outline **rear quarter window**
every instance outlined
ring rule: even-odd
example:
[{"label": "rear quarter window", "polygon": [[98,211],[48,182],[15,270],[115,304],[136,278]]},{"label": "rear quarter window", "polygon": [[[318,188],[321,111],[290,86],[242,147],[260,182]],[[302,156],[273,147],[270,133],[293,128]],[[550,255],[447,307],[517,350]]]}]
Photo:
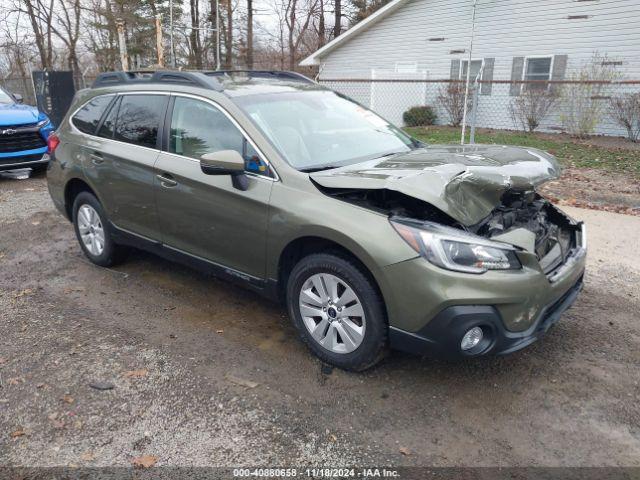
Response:
[{"label": "rear quarter window", "polygon": [[82,132],[88,134],[94,134],[97,126],[101,118],[114,96],[110,95],[111,96],[100,96],[93,99],[88,102],[81,108],[77,112],[72,118],[72,122],[75,127]]}]

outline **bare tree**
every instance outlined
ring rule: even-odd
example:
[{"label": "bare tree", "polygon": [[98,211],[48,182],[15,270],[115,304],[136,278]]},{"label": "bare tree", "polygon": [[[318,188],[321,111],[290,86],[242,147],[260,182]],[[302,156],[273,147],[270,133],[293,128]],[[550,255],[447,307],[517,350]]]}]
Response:
[{"label": "bare tree", "polygon": [[80,73],[77,51],[77,46],[80,35],[81,13],[81,7],[80,0],[60,0],[60,8],[56,14],[56,21],[59,27],[52,25],[53,32],[66,46],[68,54],[68,68],[76,74]]},{"label": "bare tree", "polygon": [[52,41],[53,31],[52,25],[53,21],[54,0],[19,0],[14,6],[14,11],[24,13],[27,15],[34,36],[34,40],[39,53],[41,66],[42,69],[52,69],[53,65],[53,45]]},{"label": "bare tree", "polygon": [[628,137],[631,141],[636,142],[640,140],[640,92],[636,92],[615,97],[610,100],[609,113],[613,120],[619,125],[627,130]]},{"label": "bare tree", "polygon": [[308,3],[304,0],[285,0],[284,6],[285,8],[285,13],[284,17],[288,36],[288,68],[293,71],[296,65],[298,49],[309,28],[318,2],[318,0],[312,0]]},{"label": "bare tree", "polygon": [[[463,83],[459,82],[454,82],[440,88],[436,101],[439,106],[447,112],[450,120],[450,125],[458,128],[461,124],[463,119],[464,111],[465,88]],[[469,94],[467,105],[469,110],[471,108],[472,96]]]},{"label": "bare tree", "polygon": [[568,80],[575,82],[564,86],[560,91],[563,99],[563,112],[560,116],[560,120],[567,131],[572,134],[581,137],[591,135],[606,113],[607,104],[604,100],[608,98],[606,93],[610,83],[621,76],[615,69],[614,62],[609,61],[606,55],[602,56],[596,52],[589,61],[583,64],[580,69],[568,76]]},{"label": "bare tree", "polygon": [[511,116],[515,126],[529,132],[533,132],[538,128],[540,124],[547,116],[557,103],[558,97],[554,90],[544,90],[531,88],[527,88],[522,91],[521,95],[513,99],[509,106]]},{"label": "bare tree", "polygon": [[341,33],[342,9],[341,0],[334,0],[334,25],[333,34],[334,38],[338,37]]}]

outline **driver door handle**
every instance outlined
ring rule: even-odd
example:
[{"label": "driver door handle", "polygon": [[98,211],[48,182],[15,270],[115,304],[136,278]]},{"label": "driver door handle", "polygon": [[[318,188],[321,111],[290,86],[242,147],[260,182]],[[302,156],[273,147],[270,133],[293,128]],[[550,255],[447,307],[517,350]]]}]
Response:
[{"label": "driver door handle", "polygon": [[157,177],[160,181],[161,185],[166,188],[171,188],[177,186],[178,184],[171,175],[167,173],[162,173],[164,174],[158,174]]}]

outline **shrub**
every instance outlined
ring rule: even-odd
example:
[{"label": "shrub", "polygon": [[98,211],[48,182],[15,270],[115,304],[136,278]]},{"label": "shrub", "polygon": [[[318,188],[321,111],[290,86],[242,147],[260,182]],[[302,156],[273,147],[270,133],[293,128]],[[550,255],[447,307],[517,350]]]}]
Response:
[{"label": "shrub", "polygon": [[554,90],[546,91],[547,90],[525,89],[520,95],[512,100],[509,107],[512,119],[516,128],[520,128],[525,131],[534,132],[535,130],[545,118],[549,112],[557,103],[558,97]]},{"label": "shrub", "polygon": [[435,123],[437,116],[433,108],[425,105],[426,106],[415,106],[404,112],[403,116],[403,120],[406,126],[411,127],[433,125]]},{"label": "shrub", "polygon": [[636,142],[640,139],[640,92],[628,94],[612,98],[610,101],[609,112],[614,121],[619,125],[626,129],[628,137],[631,141]]},{"label": "shrub", "polygon": [[[463,121],[464,110],[465,84],[457,82],[441,87],[437,99],[437,101],[441,108],[448,113],[450,126],[459,127]],[[473,94],[473,92],[470,88],[467,105],[468,105],[468,111],[471,111]]]},{"label": "shrub", "polygon": [[597,126],[602,120],[606,113],[606,103],[602,101],[606,96],[607,88],[609,83],[618,79],[620,75],[615,69],[612,62],[608,60],[607,56],[601,56],[596,51],[590,61],[583,64],[579,70],[571,74],[567,79],[576,82],[562,87],[561,92],[563,99],[563,112],[560,116],[560,120],[567,131],[571,134],[581,137],[593,134]]}]

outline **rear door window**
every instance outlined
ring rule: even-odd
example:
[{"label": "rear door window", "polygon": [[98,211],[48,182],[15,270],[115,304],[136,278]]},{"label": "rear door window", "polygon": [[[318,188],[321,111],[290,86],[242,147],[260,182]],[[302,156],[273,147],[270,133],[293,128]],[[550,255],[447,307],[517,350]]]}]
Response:
[{"label": "rear door window", "polygon": [[82,132],[88,134],[94,134],[100,120],[114,96],[113,95],[96,97],[84,105],[72,118],[73,125]]},{"label": "rear door window", "polygon": [[116,121],[114,139],[125,142],[150,148],[157,148],[158,133],[161,123],[163,122],[168,96],[162,95],[134,94],[136,95],[123,95],[119,107]]}]

